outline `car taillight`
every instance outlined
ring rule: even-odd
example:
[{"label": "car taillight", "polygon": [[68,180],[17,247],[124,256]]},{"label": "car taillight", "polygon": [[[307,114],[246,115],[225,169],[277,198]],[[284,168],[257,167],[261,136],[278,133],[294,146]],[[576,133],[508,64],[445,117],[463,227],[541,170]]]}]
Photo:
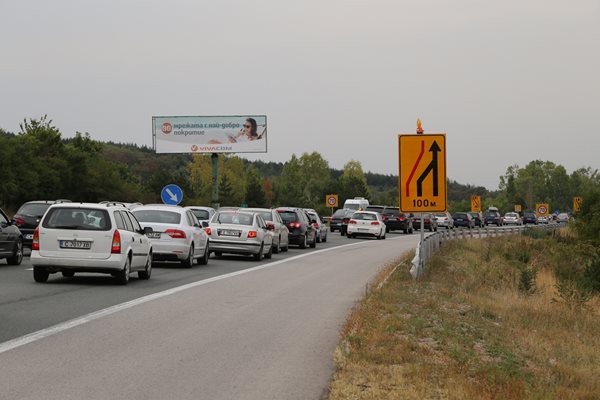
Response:
[{"label": "car taillight", "polygon": [[319,224],[318,223],[314,223],[313,226],[316,228],[314,229],[319,229]]},{"label": "car taillight", "polygon": [[249,231],[248,234],[248,238],[256,238],[257,236],[257,231]]},{"label": "car taillight", "polygon": [[210,236],[211,234],[211,228],[209,227],[205,227],[204,230],[206,233],[206,234]]},{"label": "car taillight", "polygon": [[38,250],[39,252],[39,228],[36,228],[33,235],[32,248],[32,250]]},{"label": "car taillight", "polygon": [[387,216],[383,216],[382,219],[384,222],[388,220],[388,217]]},{"label": "car taillight", "polygon": [[266,225],[268,230],[275,230],[275,225],[272,223],[267,223]]},{"label": "car taillight", "polygon": [[342,223],[347,224],[349,223],[349,218],[344,218],[342,221]]},{"label": "car taillight", "polygon": [[289,225],[290,228],[293,229],[297,229],[301,228],[301,224],[298,222],[291,222]]},{"label": "car taillight", "polygon": [[372,223],[371,221],[371,225],[379,225],[381,224],[377,221],[373,221]]},{"label": "car taillight", "polygon": [[348,222],[348,224],[356,224],[357,222],[356,220],[350,219]]},{"label": "car taillight", "polygon": [[168,229],[164,232],[172,238],[175,239],[185,239],[186,237],[186,235],[184,231],[177,229]]},{"label": "car taillight", "polygon": [[398,217],[397,220],[401,222],[406,220],[405,219],[404,217],[403,217]]},{"label": "car taillight", "polygon": [[111,254],[120,254],[121,252],[121,241],[120,234],[118,230],[115,230],[114,234],[113,235],[111,250]]},{"label": "car taillight", "polygon": [[23,226],[25,224],[25,220],[23,218],[19,217],[14,217],[15,224],[19,227]]}]

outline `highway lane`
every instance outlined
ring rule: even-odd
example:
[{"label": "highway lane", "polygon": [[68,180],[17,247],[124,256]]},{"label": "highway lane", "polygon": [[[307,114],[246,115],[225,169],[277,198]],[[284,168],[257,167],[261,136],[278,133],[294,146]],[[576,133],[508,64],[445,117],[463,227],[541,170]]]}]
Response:
[{"label": "highway lane", "polygon": [[[419,235],[391,235],[385,241],[350,239],[331,234],[329,242],[313,251],[290,251],[288,260],[272,260],[263,264],[264,269],[251,270],[257,263],[234,260],[210,260],[222,274],[227,267],[250,272],[207,283],[119,311],[0,354],[0,387],[9,388],[4,394],[10,398],[78,399],[82,398],[199,399],[304,399],[319,398],[326,389],[333,371],[332,354],[338,339],[339,330],[348,312],[364,292],[365,283],[374,276],[381,266],[416,246]],[[46,309],[56,308],[66,297],[77,303],[97,292],[113,292],[110,297],[129,292],[103,281],[100,276],[92,283],[57,279],[56,286],[78,294],[68,295],[50,285],[33,285],[53,289],[41,298],[17,299],[15,303],[33,308],[29,302]],[[192,278],[181,276],[194,271],[165,270],[150,279],[160,283],[163,275],[180,275],[173,279],[181,283],[202,279],[197,275]],[[148,282],[139,281],[130,286],[135,290]],[[99,298],[104,304],[117,304],[116,298],[111,303],[103,296]],[[323,251],[326,246],[351,245]],[[3,316],[10,302],[1,304]],[[97,310],[102,306],[88,307],[83,308]],[[177,286],[173,281],[165,286]]]},{"label": "highway lane", "polygon": [[220,275],[234,272],[313,251],[346,243],[346,238],[330,232],[326,243],[318,243],[316,249],[307,248],[303,250],[293,246],[285,253],[273,254],[273,259],[257,262],[248,257],[229,255],[219,258],[211,257],[207,266],[194,265],[193,269],[185,269],[174,263],[164,263],[154,266],[151,279],[146,281],[136,279],[137,273],[132,274],[132,279],[127,286],[119,286],[109,274],[79,274],[72,278],[64,278],[60,273],[51,275],[47,284],[34,283],[29,257],[25,257],[21,266],[8,266],[4,260],[0,260],[0,343],[79,316],[160,291]]}]

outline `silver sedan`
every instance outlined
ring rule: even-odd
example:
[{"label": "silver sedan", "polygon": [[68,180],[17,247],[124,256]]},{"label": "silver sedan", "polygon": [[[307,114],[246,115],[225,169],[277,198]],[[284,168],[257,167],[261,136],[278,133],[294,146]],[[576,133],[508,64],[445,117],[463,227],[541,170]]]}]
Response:
[{"label": "silver sedan", "polygon": [[267,228],[273,232],[273,253],[278,253],[281,251],[285,252],[288,251],[289,245],[289,230],[287,226],[283,221],[279,213],[275,209],[261,208],[248,208],[243,211],[254,212],[260,214],[264,219],[267,225]]},{"label": "silver sedan", "polygon": [[255,260],[259,261],[264,258],[271,258],[273,250],[273,232],[268,227],[263,217],[257,213],[242,210],[236,211],[219,211],[210,219],[209,226],[204,229],[210,235],[209,250],[218,257],[225,253],[248,255],[253,256]]}]

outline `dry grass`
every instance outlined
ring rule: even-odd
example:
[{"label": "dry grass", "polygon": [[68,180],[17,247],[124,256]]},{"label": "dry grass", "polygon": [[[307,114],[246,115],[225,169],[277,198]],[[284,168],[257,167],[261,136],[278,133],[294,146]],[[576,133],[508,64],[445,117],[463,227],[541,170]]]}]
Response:
[{"label": "dry grass", "polygon": [[[399,261],[400,266],[381,289],[371,291],[349,317],[335,356],[337,371],[330,389],[330,400],[349,399],[600,399],[600,305],[596,298],[584,307],[574,309],[566,306],[556,291],[554,269],[558,263],[564,268],[581,268],[591,250],[577,245],[569,234],[558,237],[538,239],[521,236],[493,238],[482,240],[457,240],[445,247],[430,263],[426,278],[415,283],[407,272],[411,254]],[[518,290],[520,272],[524,267],[536,269],[535,291],[528,295]]]}]

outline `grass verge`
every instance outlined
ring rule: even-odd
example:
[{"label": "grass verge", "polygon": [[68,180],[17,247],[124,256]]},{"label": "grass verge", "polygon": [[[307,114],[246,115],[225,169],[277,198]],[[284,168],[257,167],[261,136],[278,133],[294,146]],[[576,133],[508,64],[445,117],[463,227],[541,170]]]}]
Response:
[{"label": "grass verge", "polygon": [[[557,290],[557,271],[581,268],[591,258],[592,250],[578,244],[567,236],[562,238],[518,236],[491,238],[480,240],[456,240],[448,244],[430,261],[425,278],[415,283],[408,272],[411,254],[398,261],[398,267],[379,289],[372,289],[349,316],[334,356],[337,369],[330,387],[330,400],[371,399],[600,399],[600,305],[597,299],[573,304]],[[387,275],[384,271],[379,277],[380,282]],[[524,286],[524,275],[529,284]]]}]

